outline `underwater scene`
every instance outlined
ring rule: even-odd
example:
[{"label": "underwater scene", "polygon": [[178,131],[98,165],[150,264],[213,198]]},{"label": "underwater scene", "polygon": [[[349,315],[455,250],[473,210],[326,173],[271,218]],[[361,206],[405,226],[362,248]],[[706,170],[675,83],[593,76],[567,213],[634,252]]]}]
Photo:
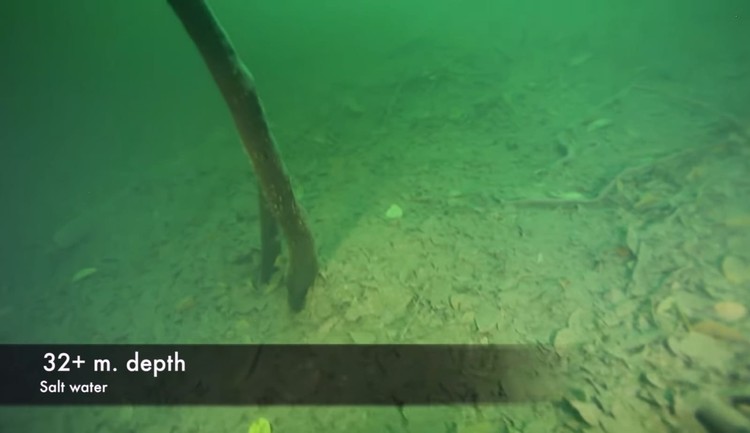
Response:
[{"label": "underwater scene", "polygon": [[0,433],[338,433],[748,432],[750,428],[750,3],[745,0],[569,0],[407,0],[291,1],[187,0],[77,1],[9,0],[0,4],[0,153],[0,344],[191,344],[514,345],[543,349],[565,368],[560,398],[491,404],[389,405],[184,405],[0,406]]}]

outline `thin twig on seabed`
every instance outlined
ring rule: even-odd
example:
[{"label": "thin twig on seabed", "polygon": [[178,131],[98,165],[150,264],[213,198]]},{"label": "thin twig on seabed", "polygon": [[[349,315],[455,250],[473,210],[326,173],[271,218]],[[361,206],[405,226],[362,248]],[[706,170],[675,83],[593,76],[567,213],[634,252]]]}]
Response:
[{"label": "thin twig on seabed", "polygon": [[504,205],[527,206],[564,206],[587,205],[595,204],[600,202],[607,198],[618,183],[625,177],[661,164],[670,160],[680,158],[695,152],[706,150],[708,147],[702,146],[693,148],[671,154],[650,162],[636,166],[626,168],[610,180],[600,191],[595,197],[567,198],[538,198],[522,199],[503,202]]}]

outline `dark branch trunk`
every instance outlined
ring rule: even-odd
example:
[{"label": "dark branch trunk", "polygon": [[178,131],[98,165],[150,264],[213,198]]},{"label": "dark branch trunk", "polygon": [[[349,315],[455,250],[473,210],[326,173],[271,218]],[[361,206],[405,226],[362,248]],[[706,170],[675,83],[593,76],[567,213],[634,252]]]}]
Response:
[{"label": "dark branch trunk", "polygon": [[276,222],[280,225],[288,246],[289,262],[286,277],[289,306],[297,312],[303,308],[308,290],[314,283],[319,268],[312,236],[303,216],[303,213],[294,196],[290,181],[268,127],[252,76],[237,55],[229,39],[209,8],[203,0],[167,0],[195,44],[227,103],[244,146],[251,160],[265,201],[260,210],[262,247],[261,279],[270,277],[268,266],[272,267],[279,250]]}]

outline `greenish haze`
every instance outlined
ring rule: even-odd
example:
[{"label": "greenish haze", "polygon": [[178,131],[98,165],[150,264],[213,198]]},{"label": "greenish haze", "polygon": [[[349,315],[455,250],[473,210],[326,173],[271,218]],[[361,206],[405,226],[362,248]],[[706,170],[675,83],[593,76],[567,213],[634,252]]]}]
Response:
[{"label": "greenish haze", "polygon": [[186,33],[163,0],[77,1],[7,0],[0,3],[0,243],[0,341],[6,343],[482,343],[550,345],[573,366],[565,402],[474,408],[260,408],[0,408],[0,432],[245,432],[254,418],[267,417],[275,432],[453,432],[457,433],[593,431],[701,432],[691,415],[700,397],[750,383],[747,367],[750,318],[750,4],[745,0],[612,0],[262,1],[214,0],[210,3],[257,82],[274,133],[319,246],[323,273],[301,315],[289,314],[277,277],[269,287],[256,287],[254,262],[259,246],[255,180],[225,105]]}]

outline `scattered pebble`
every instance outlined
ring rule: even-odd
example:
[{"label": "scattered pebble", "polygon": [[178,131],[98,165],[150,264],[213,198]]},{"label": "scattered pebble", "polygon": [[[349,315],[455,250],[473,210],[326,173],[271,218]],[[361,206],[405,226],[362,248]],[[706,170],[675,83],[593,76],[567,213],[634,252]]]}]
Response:
[{"label": "scattered pebble", "polygon": [[606,118],[601,118],[593,121],[587,124],[586,129],[589,133],[611,126],[614,122],[610,119]]},{"label": "scattered pebble", "polygon": [[97,268],[89,267],[90,268],[86,268],[82,269],[75,273],[71,280],[71,283],[76,283],[88,278],[98,272]]},{"label": "scattered pebble", "polygon": [[248,433],[272,433],[272,428],[269,420],[261,417],[255,420],[250,423],[248,429]]},{"label": "scattered pebble", "polygon": [[711,320],[703,320],[691,326],[692,331],[714,338],[714,339],[737,343],[746,343],[750,342],[743,334],[736,329]]},{"label": "scattered pebble", "polygon": [[392,204],[387,210],[385,215],[387,219],[399,219],[403,217],[403,210],[397,205],[396,204]]},{"label": "scattered pebble", "polygon": [[721,319],[725,321],[732,322],[737,321],[746,317],[747,313],[747,308],[743,305],[736,302],[730,301],[723,301],[725,302],[720,302],[714,305],[713,309],[717,316]]}]

